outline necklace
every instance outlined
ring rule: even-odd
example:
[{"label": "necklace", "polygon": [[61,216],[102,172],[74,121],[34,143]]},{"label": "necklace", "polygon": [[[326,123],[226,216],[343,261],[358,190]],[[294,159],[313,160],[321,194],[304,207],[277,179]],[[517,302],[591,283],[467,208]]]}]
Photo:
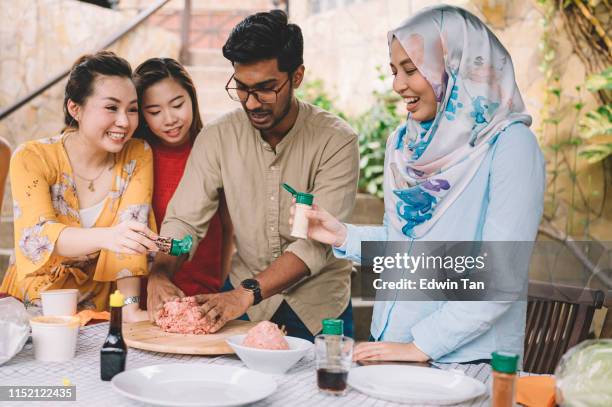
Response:
[{"label": "necklace", "polygon": [[94,178],[93,179],[89,179],[82,176],[73,171],[75,175],[79,178],[88,182],[89,183],[87,188],[92,192],[95,192],[94,180],[95,181],[100,178],[100,177],[104,172],[106,169],[106,167],[103,167],[99,174]]},{"label": "necklace", "polygon": [[[88,190],[95,193],[95,189],[94,182],[98,180],[105,171],[107,168],[105,164],[99,174],[95,177],[91,179],[84,177],[80,175],[75,171],[73,166],[73,173],[79,178],[83,180],[88,182]],[[115,163],[115,156],[113,153],[113,165],[112,165],[107,169],[112,169],[114,167]],[[65,145],[65,140],[64,143]]]}]

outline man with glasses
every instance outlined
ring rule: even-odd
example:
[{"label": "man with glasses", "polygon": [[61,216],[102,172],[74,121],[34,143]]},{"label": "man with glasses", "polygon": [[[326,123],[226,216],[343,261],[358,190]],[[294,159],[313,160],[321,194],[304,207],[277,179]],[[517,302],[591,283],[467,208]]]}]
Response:
[{"label": "man with glasses", "polygon": [[[269,320],[285,327],[288,335],[311,339],[319,332],[323,318],[339,318],[344,320],[345,334],[352,336],[353,327],[350,300],[350,262],[334,258],[330,247],[314,241],[291,238],[289,221],[292,197],[280,187],[284,181],[299,191],[314,194],[316,203],[340,218],[347,218],[354,204],[359,170],[357,138],[353,130],[338,117],[297,99],[294,94],[304,78],[302,33],[298,26],[287,22],[287,16],[281,10],[250,15],[235,27],[223,48],[224,56],[233,63],[234,73],[225,85],[229,97],[241,104],[242,108],[229,113],[206,126],[196,140],[180,184],[169,204],[160,234],[177,238],[190,234],[199,242],[206,233],[209,221],[217,209],[220,189],[224,191],[233,225],[237,250],[232,260],[232,268],[223,293],[197,296],[202,312],[217,331],[230,320],[247,316],[252,321]],[[184,258],[177,259],[158,253],[149,277],[148,290],[148,308],[152,319],[165,300],[182,294],[169,280]]]}]

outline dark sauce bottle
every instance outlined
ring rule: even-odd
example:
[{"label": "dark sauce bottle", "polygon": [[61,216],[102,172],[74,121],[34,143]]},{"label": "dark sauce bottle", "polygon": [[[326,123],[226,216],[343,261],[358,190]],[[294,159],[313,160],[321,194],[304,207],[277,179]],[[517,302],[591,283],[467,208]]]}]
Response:
[{"label": "dark sauce bottle", "polygon": [[111,318],[110,323],[110,327],[108,335],[101,350],[100,367],[101,375],[101,379],[105,381],[109,381],[117,374],[125,370],[127,355],[127,347],[122,336],[122,308],[124,304],[124,297],[117,289],[110,297]]},{"label": "dark sauce bottle", "polygon": [[317,384],[319,389],[327,391],[333,393],[342,393],[347,389],[347,385],[348,371],[338,368],[321,368],[317,370]]},{"label": "dark sauce bottle", "polygon": [[[317,384],[319,389],[331,394],[342,395],[346,391],[347,387],[348,370],[342,368],[332,362],[339,359],[340,351],[340,339],[343,334],[343,320],[337,319],[324,319],[322,322],[323,327],[322,334],[328,336],[326,340],[328,353],[327,358],[328,362],[325,366],[320,366],[317,370]],[[335,342],[336,336],[338,340]]]}]

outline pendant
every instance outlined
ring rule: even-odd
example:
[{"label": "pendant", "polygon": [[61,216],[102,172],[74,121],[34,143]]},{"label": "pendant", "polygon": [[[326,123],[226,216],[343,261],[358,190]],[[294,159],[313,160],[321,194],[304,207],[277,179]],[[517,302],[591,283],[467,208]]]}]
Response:
[{"label": "pendant", "polygon": [[91,192],[95,192],[94,184],[93,181],[90,181],[88,187],[88,188]]}]

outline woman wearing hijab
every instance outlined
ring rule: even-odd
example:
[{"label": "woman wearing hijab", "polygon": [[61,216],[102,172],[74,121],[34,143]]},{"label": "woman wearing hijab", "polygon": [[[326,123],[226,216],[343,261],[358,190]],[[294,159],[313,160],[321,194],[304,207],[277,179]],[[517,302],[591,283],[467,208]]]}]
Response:
[{"label": "woman wearing hijab", "polygon": [[[534,241],[542,212],[545,177],[544,160],[533,133],[528,128],[531,122],[518,89],[510,56],[498,39],[477,17],[462,9],[444,5],[423,10],[388,33],[391,69],[394,77],[393,89],[405,100],[408,118],[387,141],[384,180],[385,219],[381,227],[360,227],[341,223],[316,205],[307,214],[310,220],[309,238],[333,245],[335,256],[361,262],[361,241]],[[376,301],[371,328],[372,341],[358,345],[354,353],[355,360],[395,360],[473,363],[490,360],[491,352],[501,349],[522,355],[524,336],[526,303],[513,301],[479,302],[430,301],[426,302]]]}]

